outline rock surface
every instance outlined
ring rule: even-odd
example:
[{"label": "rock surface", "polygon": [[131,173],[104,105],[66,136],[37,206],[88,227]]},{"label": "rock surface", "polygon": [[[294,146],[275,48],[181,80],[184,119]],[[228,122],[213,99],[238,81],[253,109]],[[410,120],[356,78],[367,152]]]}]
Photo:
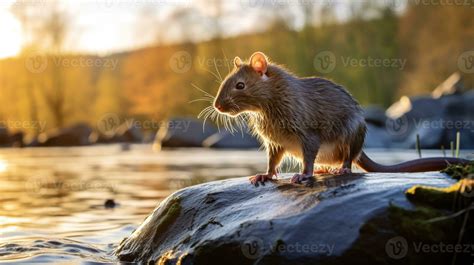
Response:
[{"label": "rock surface", "polygon": [[23,132],[19,131],[13,133],[8,130],[9,129],[5,127],[0,124],[0,147],[22,147],[23,145],[23,139],[24,135]]},{"label": "rock surface", "polygon": [[373,105],[369,106],[364,108],[364,116],[365,120],[368,124],[372,124],[378,127],[384,127],[386,122],[387,118],[385,114],[385,110],[379,106]]},{"label": "rock surface", "polygon": [[34,145],[46,147],[59,146],[82,146],[89,145],[93,143],[90,139],[91,134],[93,133],[93,129],[88,125],[84,123],[79,123],[74,125],[60,129],[55,130],[51,132],[42,134],[38,138],[39,141]]},{"label": "rock surface", "polygon": [[201,147],[204,140],[213,134],[217,132],[217,129],[213,126],[209,124],[203,125],[203,121],[195,119],[189,118],[177,118],[171,120],[167,122],[168,126],[164,126],[159,129],[155,138],[154,149],[160,149],[163,147],[169,147],[173,148],[180,147]]},{"label": "rock surface", "polygon": [[[362,227],[371,219],[385,212],[392,204],[408,210],[414,208],[403,192],[415,185],[428,185],[438,187],[446,187],[456,182],[442,173],[389,174],[372,173],[340,176],[318,176],[311,186],[291,184],[288,179],[291,175],[285,175],[279,181],[256,187],[249,184],[247,178],[239,178],[205,183],[180,190],[161,202],[155,210],[128,238],[124,239],[115,252],[121,261],[160,264],[336,264],[352,264],[353,245],[361,245],[368,244],[382,253],[375,253],[377,258],[390,264],[398,262],[384,248],[387,241],[373,243],[371,239],[377,235],[388,234],[388,230],[380,231],[362,240],[360,235]],[[364,257],[357,249],[357,255]]]},{"label": "rock surface", "polygon": [[245,131],[241,132],[236,132],[233,134],[228,131],[222,131],[214,134],[209,137],[203,141],[203,147],[218,148],[259,148],[261,145],[259,141],[253,136],[249,133]]}]

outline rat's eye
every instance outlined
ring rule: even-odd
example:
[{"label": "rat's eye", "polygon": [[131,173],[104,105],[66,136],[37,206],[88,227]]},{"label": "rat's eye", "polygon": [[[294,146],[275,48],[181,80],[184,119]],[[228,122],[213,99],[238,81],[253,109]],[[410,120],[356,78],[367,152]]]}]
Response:
[{"label": "rat's eye", "polygon": [[236,85],[236,89],[239,89],[240,90],[245,88],[245,84],[242,82],[238,82]]}]

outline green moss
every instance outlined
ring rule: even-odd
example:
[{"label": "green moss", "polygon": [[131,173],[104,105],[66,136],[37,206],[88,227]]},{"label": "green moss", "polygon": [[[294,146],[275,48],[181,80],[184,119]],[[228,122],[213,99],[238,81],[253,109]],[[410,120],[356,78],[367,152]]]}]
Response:
[{"label": "green moss", "polygon": [[[429,207],[418,206],[415,210],[408,210],[391,204],[385,211],[374,217],[365,223],[359,231],[359,236],[350,249],[340,256],[331,256],[319,263],[328,265],[343,265],[348,263],[357,264],[449,264],[452,259],[452,253],[430,253],[416,252],[414,247],[417,243],[422,242],[428,244],[436,244],[440,242],[447,244],[456,244],[463,217],[448,218],[437,222],[430,222],[430,220],[447,215],[446,211]],[[407,243],[408,251],[406,255],[403,259],[397,260],[390,257],[387,252],[386,248],[387,242],[396,237],[401,237],[405,239]]]},{"label": "green moss", "polygon": [[456,165],[454,164],[449,166],[445,169],[440,172],[445,173],[451,176],[452,178],[456,179],[471,178],[471,180],[474,176],[474,161],[470,161],[472,162],[466,165]]},{"label": "green moss", "polygon": [[435,222],[429,222],[429,220],[445,215],[445,212],[431,207],[422,207],[420,206],[414,211],[407,210],[396,206],[391,205],[389,208],[389,217],[396,230],[403,234],[409,238],[415,238],[422,239],[425,241],[438,241],[445,240],[451,236],[453,231],[451,231],[455,224],[455,220],[451,219]]},{"label": "green moss", "polygon": [[182,208],[180,202],[181,204],[181,198],[179,197],[175,197],[167,204],[160,219],[157,222],[155,233],[155,238],[154,236],[153,242],[157,242],[157,237],[161,236],[177,218],[178,217],[180,213]]},{"label": "green moss", "polygon": [[407,190],[405,193],[409,200],[415,203],[426,205],[436,208],[449,209],[454,210],[463,208],[469,205],[473,202],[474,194],[474,180],[468,179],[462,179],[451,186],[444,188],[440,188],[416,185]]}]

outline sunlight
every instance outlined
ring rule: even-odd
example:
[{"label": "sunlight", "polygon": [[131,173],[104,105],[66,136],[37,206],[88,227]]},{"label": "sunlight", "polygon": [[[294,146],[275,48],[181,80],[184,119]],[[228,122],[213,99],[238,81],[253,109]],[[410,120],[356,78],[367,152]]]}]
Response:
[{"label": "sunlight", "polygon": [[8,165],[7,161],[3,160],[0,159],[0,173],[2,173],[6,171],[7,171],[8,167]]},{"label": "sunlight", "polygon": [[22,36],[21,38],[21,27],[19,23],[15,18],[8,10],[0,8],[0,35],[2,39],[0,43],[0,58],[16,56],[19,52],[21,47]]}]

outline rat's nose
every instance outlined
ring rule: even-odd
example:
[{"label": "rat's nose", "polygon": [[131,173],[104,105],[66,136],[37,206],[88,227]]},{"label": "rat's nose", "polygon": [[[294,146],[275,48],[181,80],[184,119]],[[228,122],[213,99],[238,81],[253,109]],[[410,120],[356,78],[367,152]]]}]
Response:
[{"label": "rat's nose", "polygon": [[218,103],[216,103],[215,106],[216,109],[220,111],[223,111],[224,109],[222,105]]}]

